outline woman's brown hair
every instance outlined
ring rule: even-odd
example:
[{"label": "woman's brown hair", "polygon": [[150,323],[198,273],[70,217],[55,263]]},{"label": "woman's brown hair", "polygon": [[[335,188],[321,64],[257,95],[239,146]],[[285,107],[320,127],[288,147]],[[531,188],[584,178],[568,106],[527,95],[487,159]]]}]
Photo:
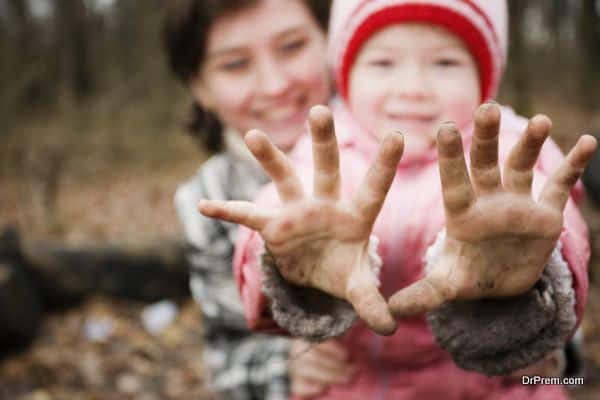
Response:
[{"label": "woman's brown hair", "polygon": [[[246,9],[255,5],[262,0],[169,0],[167,6],[167,13],[164,28],[164,40],[170,67],[176,76],[186,85],[197,74],[205,56],[207,39],[212,23],[219,17]],[[223,126],[214,114],[202,108],[196,101],[193,106],[192,116],[187,126],[191,134],[207,149],[211,151],[220,151],[223,144]],[[331,0],[303,0],[311,13],[325,32],[327,30]]]}]

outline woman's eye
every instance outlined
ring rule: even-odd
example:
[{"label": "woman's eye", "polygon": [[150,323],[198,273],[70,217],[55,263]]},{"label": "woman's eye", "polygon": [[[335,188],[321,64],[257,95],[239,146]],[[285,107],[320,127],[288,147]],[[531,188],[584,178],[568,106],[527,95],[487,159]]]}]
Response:
[{"label": "woman's eye", "polygon": [[292,53],[304,47],[307,41],[306,39],[300,39],[298,40],[291,41],[289,42],[284,44],[280,47],[281,51],[288,53]]},{"label": "woman's eye", "polygon": [[235,60],[227,62],[221,64],[219,68],[222,70],[229,72],[235,72],[240,71],[244,69],[249,65],[249,61],[246,59],[238,59],[240,60]]}]

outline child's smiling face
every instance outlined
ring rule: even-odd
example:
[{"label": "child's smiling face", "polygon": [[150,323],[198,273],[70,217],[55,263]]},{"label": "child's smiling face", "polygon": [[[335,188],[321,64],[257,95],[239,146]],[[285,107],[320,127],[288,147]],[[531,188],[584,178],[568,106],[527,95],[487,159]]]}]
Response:
[{"label": "child's smiling face", "polygon": [[463,41],[449,31],[437,26],[414,23],[403,23],[389,26],[376,33],[363,45],[350,71],[349,84],[349,102],[353,113],[360,124],[370,132],[379,137],[392,130],[401,131],[406,136],[404,156],[410,158],[418,157],[420,153],[434,146],[437,130],[440,124],[446,121],[453,121],[462,129],[472,120],[473,114],[481,99],[480,83],[477,64]]}]

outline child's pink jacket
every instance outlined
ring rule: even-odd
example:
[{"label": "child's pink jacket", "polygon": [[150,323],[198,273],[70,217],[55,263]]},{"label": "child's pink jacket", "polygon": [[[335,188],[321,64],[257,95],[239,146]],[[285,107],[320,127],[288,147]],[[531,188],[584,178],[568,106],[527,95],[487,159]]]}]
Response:
[{"label": "child's pink jacket", "polygon": [[[385,337],[375,334],[359,321],[339,339],[346,344],[352,358],[360,367],[355,379],[348,385],[331,387],[323,398],[348,400],[355,399],[557,399],[565,398],[561,386],[524,386],[519,383],[508,385],[501,377],[489,378],[481,374],[460,369],[437,343],[425,318],[420,317],[400,321],[398,330],[393,336]],[[387,298],[401,288],[419,279],[423,273],[425,252],[435,240],[438,232],[444,228],[444,215],[436,150],[417,160],[403,160],[398,168],[395,180],[374,228],[374,233],[380,240],[378,250],[383,262],[380,278],[382,294]],[[270,301],[261,290],[260,254],[264,247],[259,233],[242,228],[238,237],[234,262],[234,271],[244,305],[248,326],[252,329],[272,332],[279,330],[271,317],[269,306]],[[347,196],[355,192],[374,157],[378,144],[376,139],[356,128],[356,123],[341,103],[334,101],[331,107],[335,117],[336,132],[340,153],[343,193]],[[577,325],[581,319],[588,291],[587,265],[590,253],[587,227],[575,205],[583,192],[579,185],[573,192],[564,214],[564,227],[561,235],[562,255],[572,275]],[[503,163],[528,121],[516,115],[509,109],[503,107],[500,142],[500,160]],[[539,193],[544,181],[559,165],[563,156],[553,141],[548,140],[543,149],[534,180],[534,194]],[[297,143],[292,158],[308,188],[313,187],[306,181],[312,177],[312,155],[310,138],[306,136]],[[280,204],[272,184],[262,191],[257,200],[258,204],[270,206]],[[463,130],[463,141],[467,155],[472,127]]]}]

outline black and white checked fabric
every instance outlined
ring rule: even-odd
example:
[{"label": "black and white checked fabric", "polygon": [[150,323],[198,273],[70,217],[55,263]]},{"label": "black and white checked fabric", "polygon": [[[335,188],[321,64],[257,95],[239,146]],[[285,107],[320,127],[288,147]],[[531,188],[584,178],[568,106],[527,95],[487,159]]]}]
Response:
[{"label": "black and white checked fabric", "polygon": [[230,152],[226,152],[214,156],[205,163],[192,178],[180,185],[175,196],[175,207],[190,247],[188,258],[190,266],[190,285],[193,297],[202,307],[205,344],[204,358],[209,374],[208,383],[220,399],[243,400],[276,400],[289,398],[289,382],[287,368],[289,349],[289,339],[250,332],[246,326],[242,305],[233,276],[232,261],[237,225],[203,217],[196,209],[199,199],[225,200],[251,200],[267,180],[259,166]]}]

